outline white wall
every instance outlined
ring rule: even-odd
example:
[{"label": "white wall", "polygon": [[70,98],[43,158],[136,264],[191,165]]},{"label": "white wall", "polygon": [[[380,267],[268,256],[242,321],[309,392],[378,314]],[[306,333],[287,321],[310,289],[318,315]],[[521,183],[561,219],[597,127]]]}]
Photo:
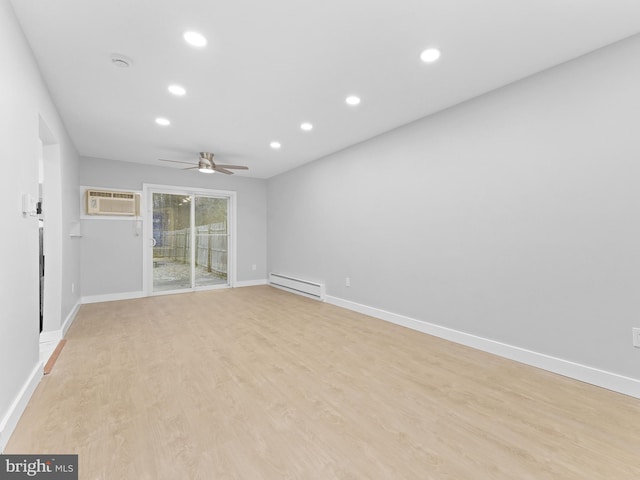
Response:
[{"label": "white wall", "polygon": [[[64,192],[58,205],[63,209],[52,231],[60,231],[54,243],[59,247],[61,268],[52,273],[63,283],[79,282],[79,245],[63,233],[68,231],[67,225],[78,217],[77,201],[71,202],[68,193],[77,191],[77,154],[64,129],[8,0],[0,0],[0,60],[3,68],[0,77],[0,155],[3,171],[0,182],[0,217],[3,223],[1,244],[3,253],[0,274],[0,449],[2,450],[30,395],[41,376],[41,366],[39,358],[38,223],[35,217],[25,216],[21,213],[21,197],[25,192],[38,199],[38,166],[40,127],[45,123],[57,145],[60,176],[56,185],[49,184],[50,191]],[[63,292],[56,312],[57,324],[48,325],[52,329],[60,329],[63,321],[71,315],[79,300],[78,293],[73,294],[62,284]]]},{"label": "white wall", "polygon": [[[632,347],[631,328],[640,326],[640,120],[640,36],[625,41],[268,180],[268,216],[269,270],[325,281],[328,295],[627,377],[640,380],[640,350]],[[351,277],[351,287],[345,287],[345,277]]]},{"label": "white wall", "polygon": [[[218,174],[206,176],[193,171],[184,171],[179,169],[89,158],[81,158],[80,181],[83,186],[125,189],[141,191],[144,183],[237,191],[237,282],[260,281],[266,279],[266,180]],[[143,288],[142,265],[143,261],[142,236],[135,236],[133,222],[129,220],[95,219],[82,219],[82,292],[83,298],[137,292],[141,292]],[[251,269],[255,263],[256,271]]]}]

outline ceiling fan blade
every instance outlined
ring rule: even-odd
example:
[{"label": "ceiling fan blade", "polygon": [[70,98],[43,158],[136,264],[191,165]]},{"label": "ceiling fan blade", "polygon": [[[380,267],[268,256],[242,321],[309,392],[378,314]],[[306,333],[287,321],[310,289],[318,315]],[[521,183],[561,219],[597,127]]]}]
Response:
[{"label": "ceiling fan blade", "polygon": [[231,171],[221,167],[217,165],[212,168],[215,170],[215,171],[226,174],[232,174],[235,173]]},{"label": "ceiling fan blade", "polygon": [[224,165],[216,164],[216,168],[217,167],[228,169],[235,169],[248,170],[248,167],[246,166],[228,165]]},{"label": "ceiling fan blade", "polygon": [[178,161],[174,160],[162,159],[157,159],[160,161],[166,162],[179,163],[192,165],[194,163],[192,162]]}]

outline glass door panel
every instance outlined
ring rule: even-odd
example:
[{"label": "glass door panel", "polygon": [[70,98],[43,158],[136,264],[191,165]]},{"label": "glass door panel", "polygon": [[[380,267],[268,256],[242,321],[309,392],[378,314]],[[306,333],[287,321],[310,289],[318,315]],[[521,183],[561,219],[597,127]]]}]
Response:
[{"label": "glass door panel", "polygon": [[220,198],[201,196],[195,196],[195,203],[195,283],[196,287],[228,284],[228,240],[229,236],[228,227],[228,198]]},{"label": "glass door panel", "polygon": [[191,210],[192,196],[188,195],[161,193],[152,193],[153,248],[153,292],[188,289],[192,289],[192,259]]}]

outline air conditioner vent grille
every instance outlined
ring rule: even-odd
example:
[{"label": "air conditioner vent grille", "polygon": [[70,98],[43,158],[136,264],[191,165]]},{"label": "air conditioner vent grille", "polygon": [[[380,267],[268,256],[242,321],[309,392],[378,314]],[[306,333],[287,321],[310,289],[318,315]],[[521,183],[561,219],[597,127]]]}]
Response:
[{"label": "air conditioner vent grille", "polygon": [[86,195],[87,200],[86,205],[86,212],[90,215],[107,215],[130,216],[135,216],[139,215],[139,195],[132,192],[122,192],[94,190],[87,190]]},{"label": "air conditioner vent grille", "polygon": [[87,192],[90,197],[116,198],[133,199],[136,194],[132,193],[111,192],[105,191],[98,191],[92,190]]}]

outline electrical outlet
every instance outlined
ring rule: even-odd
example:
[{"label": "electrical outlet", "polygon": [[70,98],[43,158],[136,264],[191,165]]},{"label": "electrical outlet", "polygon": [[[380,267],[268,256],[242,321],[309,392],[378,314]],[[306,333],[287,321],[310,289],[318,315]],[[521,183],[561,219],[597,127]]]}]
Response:
[{"label": "electrical outlet", "polygon": [[632,328],[633,334],[633,346],[636,347],[640,348],[640,328]]},{"label": "electrical outlet", "polygon": [[350,287],[351,285],[350,277],[346,277],[345,280],[345,285],[346,287]]},{"label": "electrical outlet", "polygon": [[252,270],[255,271],[256,271],[257,267],[257,265],[255,264],[252,265]]},{"label": "electrical outlet", "polygon": [[71,285],[71,292],[74,293],[75,289],[75,285],[73,282]]}]

